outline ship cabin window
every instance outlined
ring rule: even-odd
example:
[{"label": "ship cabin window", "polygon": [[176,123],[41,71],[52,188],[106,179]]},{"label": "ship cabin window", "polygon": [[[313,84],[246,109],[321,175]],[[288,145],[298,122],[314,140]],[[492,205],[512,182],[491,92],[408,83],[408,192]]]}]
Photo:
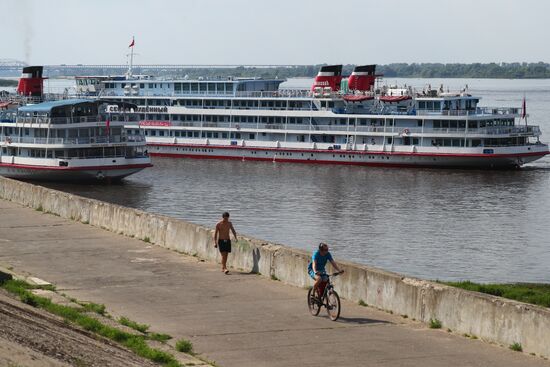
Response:
[{"label": "ship cabin window", "polygon": [[392,144],[393,140],[393,138],[392,137],[388,137],[387,140],[387,144]]},{"label": "ship cabin window", "polygon": [[199,89],[198,83],[191,83],[191,93],[193,94],[197,94],[197,93]]},{"label": "ship cabin window", "polygon": [[249,139],[252,140],[256,139],[255,138],[255,134],[251,133],[249,135]]},{"label": "ship cabin window", "polygon": [[423,110],[433,111],[437,111],[441,110],[441,101],[419,101],[418,104],[418,109]]}]

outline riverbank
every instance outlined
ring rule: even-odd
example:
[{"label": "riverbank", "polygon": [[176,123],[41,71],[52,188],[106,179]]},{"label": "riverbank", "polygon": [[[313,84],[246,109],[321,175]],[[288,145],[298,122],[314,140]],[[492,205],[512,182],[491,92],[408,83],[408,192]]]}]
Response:
[{"label": "riverbank", "polygon": [[[347,299],[428,323],[436,320],[445,328],[506,346],[520,344],[525,351],[549,357],[550,336],[547,332],[550,327],[550,310],[479,293],[464,290],[348,262],[341,262],[347,271],[339,280],[338,290],[341,295]],[[208,260],[219,261],[219,254],[211,244],[212,233],[211,229],[172,218],[81,197],[22,182],[1,178],[0,183],[0,197],[34,208],[42,212],[52,213],[61,217],[85,223],[123,235]],[[241,237],[234,247],[229,266],[252,273],[256,273],[294,286],[305,287],[310,285],[310,280],[305,270],[310,257],[310,253],[247,237]]]},{"label": "riverbank", "polygon": [[461,282],[444,282],[444,284],[471,291],[479,292],[496,296],[514,300],[544,307],[550,307],[550,284],[532,284],[526,283],[504,284],[481,284],[468,281],[463,281]]},{"label": "riverbank", "polygon": [[[431,329],[413,316],[380,310],[372,305],[366,307],[347,300],[342,300],[342,314],[338,322],[329,321],[324,309],[319,318],[309,315],[305,301],[306,289],[293,287],[268,276],[252,273],[238,265],[243,238],[230,257],[233,266],[229,275],[223,274],[215,261],[209,261],[198,253],[187,255],[151,244],[158,238],[132,238],[50,213],[54,210],[53,201],[45,200],[35,210],[0,199],[0,263],[18,273],[26,273],[56,285],[56,290],[70,298],[103,305],[116,320],[122,316],[149,325],[152,331],[191,341],[198,356],[225,367],[273,367],[328,364],[343,366],[371,365],[382,366],[403,365],[404,361],[429,367],[445,365],[522,366],[547,366],[547,362],[541,358],[509,350],[507,344],[502,348],[472,337],[466,339],[459,330],[448,331],[445,325],[440,329]],[[336,290],[343,293],[348,285],[345,277],[357,271],[346,263],[346,274],[336,279]],[[331,341],[331,354],[318,354],[319,338]],[[296,261],[285,259],[280,263],[273,263],[274,270],[282,265],[300,267],[297,271],[305,272]],[[270,261],[265,252],[254,251],[258,264]],[[50,190],[51,200],[68,195]],[[207,246],[220,259],[209,238]],[[6,183],[0,180],[0,191],[6,192]],[[82,198],[71,196],[71,202],[77,204]],[[97,215],[101,216],[101,203],[97,203]],[[385,297],[392,297],[387,290],[381,290]],[[24,197],[31,199],[34,195],[28,191]],[[96,223],[96,218],[89,217],[90,224]],[[190,228],[199,235],[200,229]],[[283,275],[279,269],[274,274]]]}]

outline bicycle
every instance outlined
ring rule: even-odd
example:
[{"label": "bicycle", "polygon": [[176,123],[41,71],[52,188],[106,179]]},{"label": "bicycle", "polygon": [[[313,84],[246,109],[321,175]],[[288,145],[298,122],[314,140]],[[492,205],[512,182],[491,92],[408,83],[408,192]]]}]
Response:
[{"label": "bicycle", "polygon": [[328,275],[326,273],[327,281],[322,281],[319,287],[322,292],[322,297],[315,297],[313,286],[308,291],[307,301],[308,303],[308,309],[313,316],[317,316],[319,314],[321,307],[326,307],[329,317],[332,321],[336,321],[339,318],[341,309],[340,299],[331,282],[330,278],[340,274],[343,272],[338,272]]}]

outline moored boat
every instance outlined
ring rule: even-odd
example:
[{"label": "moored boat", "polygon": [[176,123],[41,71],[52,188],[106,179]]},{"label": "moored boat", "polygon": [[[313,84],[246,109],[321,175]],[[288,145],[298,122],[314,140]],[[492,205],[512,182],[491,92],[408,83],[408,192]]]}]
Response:
[{"label": "moored boat", "polygon": [[4,111],[0,120],[0,175],[19,179],[61,181],[106,181],[119,180],[152,165],[146,150],[143,132],[139,129],[125,129],[126,124],[138,121],[137,107],[129,103],[83,99],[68,99],[23,106],[16,111]]}]

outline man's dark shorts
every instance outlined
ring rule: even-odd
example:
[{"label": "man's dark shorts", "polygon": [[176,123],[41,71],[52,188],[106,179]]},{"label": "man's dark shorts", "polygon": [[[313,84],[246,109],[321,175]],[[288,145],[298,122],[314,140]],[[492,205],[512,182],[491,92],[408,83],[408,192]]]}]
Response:
[{"label": "man's dark shorts", "polygon": [[231,253],[231,240],[225,240],[219,239],[218,242],[218,247],[220,252],[226,252]]}]

